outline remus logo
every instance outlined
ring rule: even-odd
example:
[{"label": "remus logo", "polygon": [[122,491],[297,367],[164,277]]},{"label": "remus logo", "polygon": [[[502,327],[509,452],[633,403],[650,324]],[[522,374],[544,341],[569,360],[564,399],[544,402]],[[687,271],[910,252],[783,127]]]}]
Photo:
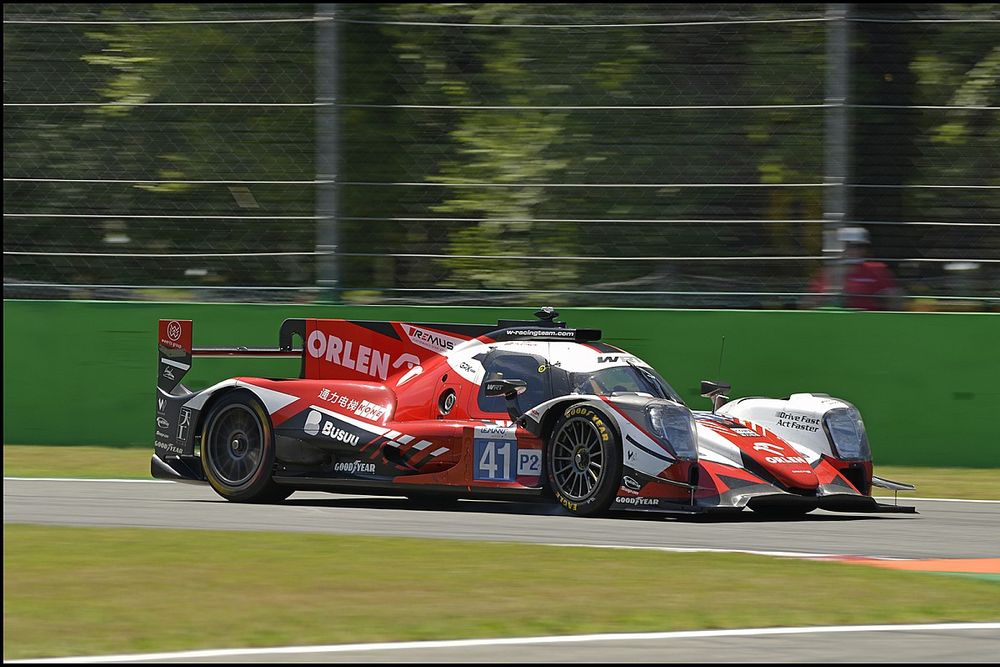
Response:
[{"label": "remus logo", "polygon": [[407,324],[403,327],[411,342],[419,346],[442,354],[453,350],[456,346],[461,344],[464,340],[436,332]]}]

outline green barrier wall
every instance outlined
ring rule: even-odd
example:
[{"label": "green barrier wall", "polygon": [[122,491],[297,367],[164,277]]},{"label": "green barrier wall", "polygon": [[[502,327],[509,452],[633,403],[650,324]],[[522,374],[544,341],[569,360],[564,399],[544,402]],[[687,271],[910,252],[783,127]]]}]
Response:
[{"label": "green barrier wall", "polygon": [[[733,384],[733,396],[757,395],[782,396],[799,391],[825,392],[849,400],[860,408],[868,428],[876,464],[1000,467],[1000,315],[980,313],[894,313],[793,311],[644,310],[583,308],[561,310],[561,318],[573,326],[603,328],[605,341],[622,346],[655,366],[695,409],[709,409],[709,402],[697,396],[700,379],[722,379]],[[101,444],[121,446],[152,446],[158,318],[193,319],[195,346],[276,346],[279,323],[287,317],[332,317],[440,322],[493,322],[498,318],[531,318],[531,309],[435,307],[276,305],[36,301],[4,300],[4,442],[14,444]],[[296,376],[298,359],[196,359],[184,382],[195,389],[234,375]],[[718,373],[721,339],[726,336],[722,372]]]}]

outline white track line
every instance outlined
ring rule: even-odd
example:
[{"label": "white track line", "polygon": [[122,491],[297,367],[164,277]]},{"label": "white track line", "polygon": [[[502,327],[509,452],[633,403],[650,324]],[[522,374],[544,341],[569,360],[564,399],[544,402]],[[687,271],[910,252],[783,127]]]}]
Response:
[{"label": "white track line", "polygon": [[365,652],[389,650],[414,650],[514,645],[530,645],[619,641],[631,641],[748,636],[817,634],[872,632],[897,632],[957,630],[1000,630],[1000,622],[985,623],[959,623],[793,627],[634,633],[614,633],[579,635],[428,641],[393,642],[231,649],[217,649],[173,652],[56,658],[4,661],[8,664],[40,663],[58,664],[65,663],[132,662],[146,660],[169,660],[248,656],[330,653]]},{"label": "white track line", "polygon": [[[819,559],[852,557],[852,554],[832,553],[817,553],[737,549],[729,549],[705,547],[666,547],[660,546],[638,545],[591,544],[581,543],[542,543],[543,546],[582,548],[590,548],[657,551],[672,553],[738,553],[762,556],[804,559]],[[899,558],[887,558],[871,556],[862,556],[866,558],[877,558],[881,560],[912,560]]]}]

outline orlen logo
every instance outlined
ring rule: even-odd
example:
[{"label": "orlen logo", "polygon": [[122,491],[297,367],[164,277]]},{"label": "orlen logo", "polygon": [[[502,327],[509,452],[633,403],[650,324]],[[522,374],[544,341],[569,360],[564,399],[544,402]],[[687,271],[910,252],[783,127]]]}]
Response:
[{"label": "orlen logo", "polygon": [[773,455],[784,455],[784,450],[781,446],[764,442],[758,442],[753,445],[753,449],[757,451],[764,451]]},{"label": "orlen logo", "polygon": [[180,339],[182,332],[182,327],[178,321],[172,321],[167,324],[166,330],[167,336],[169,340],[175,342]]},{"label": "orlen logo", "polygon": [[784,451],[780,446],[769,443],[759,442],[753,445],[754,450],[759,451],[764,451],[775,456],[765,457],[765,461],[769,463],[776,464],[782,463],[787,464],[802,464],[807,463],[805,458],[798,456],[784,456]]},{"label": "orlen logo", "polygon": [[353,341],[345,341],[338,337],[331,334],[327,335],[318,330],[314,330],[307,338],[307,348],[311,357],[324,359],[360,373],[385,380],[388,375],[389,365],[391,360],[389,354],[379,351],[363,345],[358,345],[355,352]]}]

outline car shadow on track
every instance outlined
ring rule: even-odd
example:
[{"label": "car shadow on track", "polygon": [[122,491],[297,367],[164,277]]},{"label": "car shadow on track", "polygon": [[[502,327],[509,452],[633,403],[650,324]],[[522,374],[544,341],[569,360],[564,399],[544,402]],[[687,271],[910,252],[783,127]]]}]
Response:
[{"label": "car shadow on track", "polygon": [[[379,509],[406,511],[430,511],[438,513],[525,515],[540,516],[574,516],[555,502],[494,501],[490,500],[460,500],[440,504],[397,497],[360,497],[338,496],[327,498],[303,497],[297,498],[293,495],[279,506],[300,507]],[[808,523],[882,520],[916,516],[916,515],[838,514],[818,511],[804,515],[788,517],[765,515],[745,509],[745,511],[714,515],[693,515],[646,512],[612,511],[600,518],[635,521],[674,521],[688,523],[780,523],[803,522]]]}]

